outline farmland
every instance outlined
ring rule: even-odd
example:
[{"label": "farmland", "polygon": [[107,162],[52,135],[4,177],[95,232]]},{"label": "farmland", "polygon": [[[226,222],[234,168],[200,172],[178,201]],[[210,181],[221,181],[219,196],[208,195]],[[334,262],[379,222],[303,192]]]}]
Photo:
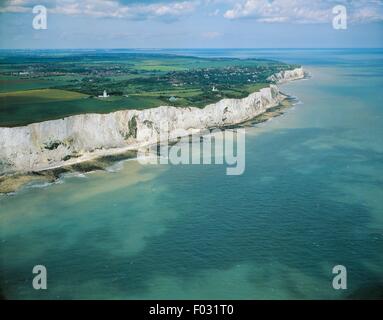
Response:
[{"label": "farmland", "polygon": [[[171,105],[180,107],[191,106],[201,107],[224,98],[241,98],[261,88],[269,85],[268,77],[272,74],[295,66],[282,63],[276,61],[259,59],[203,58],[163,54],[154,54],[95,50],[91,51],[4,51],[0,53],[0,126],[16,126],[83,113],[106,113],[119,110],[151,108],[162,105]],[[109,97],[99,98],[105,89]]]}]

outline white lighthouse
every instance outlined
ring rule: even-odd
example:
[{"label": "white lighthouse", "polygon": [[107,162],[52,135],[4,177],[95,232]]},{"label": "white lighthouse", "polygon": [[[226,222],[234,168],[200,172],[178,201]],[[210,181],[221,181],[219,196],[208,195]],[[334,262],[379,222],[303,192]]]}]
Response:
[{"label": "white lighthouse", "polygon": [[110,96],[108,95],[106,90],[104,90],[103,93],[103,95],[100,95],[97,97],[102,98],[106,98]]}]

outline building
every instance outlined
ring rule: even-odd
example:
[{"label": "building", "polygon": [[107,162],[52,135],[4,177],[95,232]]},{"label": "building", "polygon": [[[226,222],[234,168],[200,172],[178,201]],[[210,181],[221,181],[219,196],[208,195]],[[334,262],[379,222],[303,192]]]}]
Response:
[{"label": "building", "polygon": [[109,96],[106,91],[105,89],[103,92],[103,95],[100,95],[97,97],[101,98],[105,98],[109,97]]},{"label": "building", "polygon": [[170,102],[174,102],[178,99],[176,97],[172,96],[169,98],[169,99]]}]

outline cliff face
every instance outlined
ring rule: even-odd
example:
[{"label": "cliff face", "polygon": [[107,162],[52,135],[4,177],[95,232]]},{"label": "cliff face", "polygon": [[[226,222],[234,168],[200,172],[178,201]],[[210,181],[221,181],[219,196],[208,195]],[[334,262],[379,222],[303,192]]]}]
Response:
[{"label": "cliff face", "polygon": [[[251,119],[264,112],[269,108],[278,105],[285,97],[274,84],[242,99],[224,99],[214,104],[209,105],[202,109],[192,107],[188,108],[179,108],[167,106],[142,110],[126,110],[105,114],[85,114],[68,117],[63,119],[31,124],[27,126],[11,128],[0,128],[0,174],[15,172],[37,171],[69,164],[94,158],[98,156],[114,153],[148,144],[158,142],[159,134],[180,129],[189,134],[198,132],[204,129],[237,124]],[[272,80],[278,82],[304,78],[302,67],[294,70],[276,74]]]},{"label": "cliff face", "polygon": [[269,77],[268,80],[280,84],[285,82],[294,80],[301,79],[305,76],[304,71],[302,67],[291,70],[287,70],[279,72]]}]

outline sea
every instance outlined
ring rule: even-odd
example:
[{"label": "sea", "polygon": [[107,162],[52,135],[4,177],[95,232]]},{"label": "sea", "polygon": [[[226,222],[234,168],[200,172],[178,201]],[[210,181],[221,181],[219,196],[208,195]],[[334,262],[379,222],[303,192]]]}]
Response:
[{"label": "sea", "polygon": [[[266,58],[302,65],[309,75],[306,79],[282,84],[281,91],[295,98],[296,103],[279,117],[246,127],[246,158],[244,174],[235,176],[226,175],[226,165],[145,165],[133,159],[115,164],[110,170],[66,176],[54,183],[29,185],[14,194],[0,196],[0,290],[3,297],[10,299],[342,299],[383,297],[383,49],[178,49],[174,50],[154,50],[150,52],[209,57]],[[47,289],[35,290],[33,268],[39,265],[45,267],[47,274]],[[343,280],[347,286],[335,286],[339,279],[336,266],[344,266]]]}]

